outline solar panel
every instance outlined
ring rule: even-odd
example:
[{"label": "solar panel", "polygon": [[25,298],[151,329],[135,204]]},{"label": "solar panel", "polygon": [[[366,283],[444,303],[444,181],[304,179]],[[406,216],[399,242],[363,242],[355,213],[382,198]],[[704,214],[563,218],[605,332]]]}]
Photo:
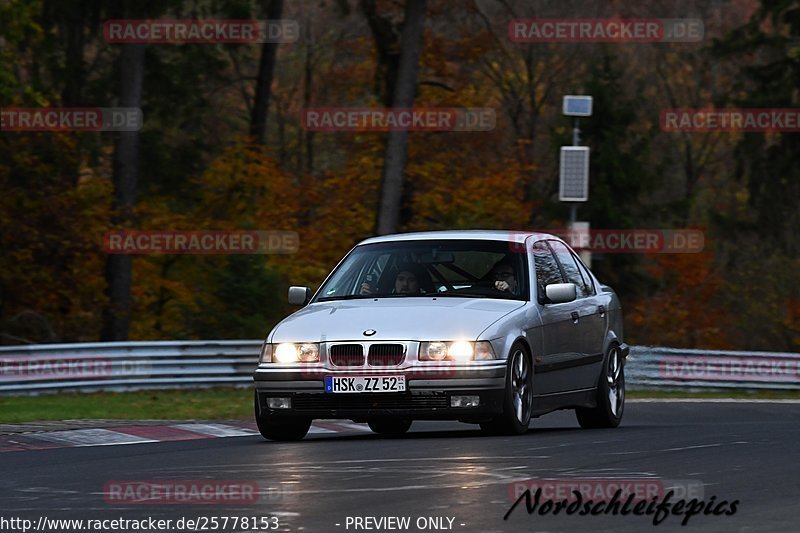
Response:
[{"label": "solar panel", "polygon": [[589,188],[589,165],[590,147],[580,147],[566,146],[561,148],[559,176],[559,200],[570,202],[583,202],[588,200]]},{"label": "solar panel", "polygon": [[562,111],[565,116],[592,116],[592,106],[593,100],[592,96],[584,96],[568,95],[563,97],[563,102]]}]

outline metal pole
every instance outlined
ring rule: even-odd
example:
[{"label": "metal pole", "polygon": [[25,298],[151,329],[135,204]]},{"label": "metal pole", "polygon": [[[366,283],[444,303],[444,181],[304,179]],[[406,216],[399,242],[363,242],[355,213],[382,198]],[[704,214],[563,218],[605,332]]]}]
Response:
[{"label": "metal pole", "polygon": [[579,118],[576,117],[574,120],[573,137],[573,146],[579,146],[580,144],[580,135],[579,122]]},{"label": "metal pole", "polygon": [[[572,140],[573,146],[580,146],[580,139],[579,118],[577,117],[574,119],[573,136]],[[577,203],[572,202],[574,203],[570,203],[570,228],[572,228],[577,219]]]}]

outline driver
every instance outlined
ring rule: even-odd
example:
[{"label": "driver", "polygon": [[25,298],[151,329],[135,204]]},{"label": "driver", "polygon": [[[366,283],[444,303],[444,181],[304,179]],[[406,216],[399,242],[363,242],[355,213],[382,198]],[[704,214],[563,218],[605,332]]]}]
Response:
[{"label": "driver", "polygon": [[404,269],[406,270],[400,270],[397,275],[395,281],[394,293],[399,294],[417,294],[421,293],[419,280],[416,274],[410,270]]},{"label": "driver", "polygon": [[517,283],[514,266],[511,261],[506,258],[495,264],[491,271],[491,277],[494,281],[494,288],[498,290],[515,294],[517,290]]},{"label": "driver", "polygon": [[[417,265],[409,264],[400,264],[395,279],[394,286],[392,294],[422,294],[425,292],[421,287],[421,282],[423,278],[423,274]],[[364,282],[361,286],[359,294],[364,295],[376,294],[378,291],[371,286],[369,282]]]}]

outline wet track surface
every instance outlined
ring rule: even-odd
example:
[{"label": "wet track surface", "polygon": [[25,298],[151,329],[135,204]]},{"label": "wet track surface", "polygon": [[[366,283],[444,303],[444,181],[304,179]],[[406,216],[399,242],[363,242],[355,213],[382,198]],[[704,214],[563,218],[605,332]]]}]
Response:
[{"label": "wet track surface", "polygon": [[[85,519],[126,519],[241,516],[270,518],[259,522],[261,530],[278,524],[280,531],[568,531],[583,530],[672,531],[797,531],[800,518],[800,403],[630,402],[622,426],[614,430],[580,430],[571,411],[552,414],[533,421],[527,434],[520,437],[488,437],[472,426],[457,423],[417,422],[403,438],[386,438],[358,431],[318,432],[297,443],[273,443],[251,436],[108,446],[20,451],[0,454],[0,506],[2,517]],[[732,516],[695,515],[681,528],[683,516],[669,515],[656,527],[652,516],[600,514],[596,515],[527,513],[524,501],[504,520],[520,487],[519,480],[551,479],[549,487],[581,484],[592,492],[612,486],[613,480],[634,487],[676,487],[676,496],[720,503],[739,500]],[[215,496],[209,504],[177,504],[156,500],[136,501],[129,493],[115,492],[123,481],[195,482],[200,480],[256,488],[247,503],[219,501],[232,493]],[[253,531],[257,528],[229,522],[226,528],[218,527],[215,531]],[[408,522],[376,522],[385,517],[408,518]],[[205,531],[215,530],[209,521]]]}]

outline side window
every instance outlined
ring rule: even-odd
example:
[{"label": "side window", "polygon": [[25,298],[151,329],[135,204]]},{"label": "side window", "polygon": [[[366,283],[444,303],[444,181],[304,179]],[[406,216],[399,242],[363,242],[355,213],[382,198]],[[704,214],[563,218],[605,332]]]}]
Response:
[{"label": "side window", "polygon": [[576,261],[578,265],[584,279],[586,283],[588,295],[592,296],[596,294],[596,290],[592,276],[589,273],[587,268],[581,260],[577,257]]},{"label": "side window", "polygon": [[577,288],[577,297],[580,298],[591,295],[591,290],[580,271],[576,260],[568,248],[563,244],[557,241],[550,241],[549,243],[555,254],[566,275],[567,281],[575,284]]},{"label": "side window", "polygon": [[537,283],[539,288],[538,293],[542,295],[546,285],[558,283],[563,283],[562,275],[557,262],[550,249],[544,241],[539,241],[533,244],[532,250],[535,264]]}]

